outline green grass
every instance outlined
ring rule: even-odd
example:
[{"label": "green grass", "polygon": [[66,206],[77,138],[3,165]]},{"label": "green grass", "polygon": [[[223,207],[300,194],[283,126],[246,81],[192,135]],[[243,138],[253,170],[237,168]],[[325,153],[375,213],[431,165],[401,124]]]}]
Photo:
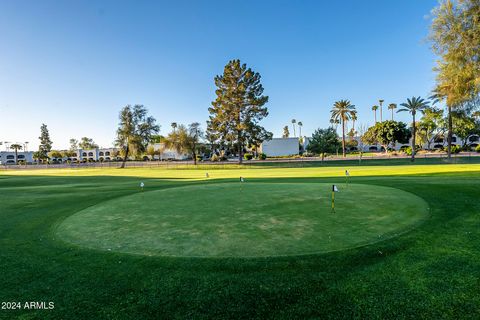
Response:
[{"label": "green grass", "polygon": [[[58,236],[67,242],[96,249],[137,254],[192,257],[267,257],[318,253],[339,250],[379,241],[396,235],[425,218],[428,212],[428,205],[420,198],[410,193],[397,189],[370,185],[354,184],[339,187],[342,192],[336,193],[336,211],[331,210],[331,184],[319,183],[237,183],[205,184],[143,192],[104,202],[81,211],[67,218],[58,228]],[[396,202],[395,206],[388,205]]]},{"label": "green grass", "polygon": [[[414,166],[404,162],[393,166],[371,164],[363,166],[344,164],[290,168],[266,167],[249,167],[245,169],[211,169],[209,181],[205,181],[205,170],[127,169],[96,169],[9,171],[0,173],[0,301],[55,301],[55,310],[0,310],[0,319],[147,319],[172,318],[372,318],[461,318],[472,319],[480,317],[480,235],[480,205],[478,201],[480,186],[480,165],[467,163],[451,165],[429,163]],[[352,184],[390,187],[418,196],[429,205],[429,215],[411,230],[367,245],[339,251],[306,255],[249,258],[245,257],[199,258],[139,255],[94,249],[65,242],[57,233],[62,224],[77,213],[106,203],[119,201],[138,191],[139,181],[145,181],[148,193],[172,192],[179,187],[200,186],[214,182],[237,182],[239,175],[247,177],[247,183],[327,184],[344,182],[343,172],[348,167]]]}]

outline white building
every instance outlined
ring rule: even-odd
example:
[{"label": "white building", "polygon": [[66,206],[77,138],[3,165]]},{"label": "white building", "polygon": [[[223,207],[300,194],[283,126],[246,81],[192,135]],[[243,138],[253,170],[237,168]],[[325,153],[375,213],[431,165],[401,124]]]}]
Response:
[{"label": "white building", "polygon": [[83,162],[86,161],[113,161],[121,159],[118,157],[119,149],[115,148],[95,148],[93,149],[81,149],[77,150],[76,156],[67,158],[66,160]]},{"label": "white building", "polygon": [[[374,152],[384,151],[381,145],[370,145],[362,143],[359,137],[355,137],[355,139],[358,143],[358,147],[351,148],[349,151],[357,151],[361,148],[365,152],[371,151]],[[425,144],[421,147],[424,149],[441,149],[447,147],[447,136],[443,137],[437,137],[431,141],[430,145]],[[473,149],[479,145],[480,137],[477,135],[471,135],[467,140],[466,145]],[[408,143],[395,143],[392,148],[397,151],[411,146],[411,137]],[[454,134],[452,137],[452,146],[463,146],[463,141]]]},{"label": "white building", "polygon": [[157,143],[153,144],[153,146],[157,154],[154,157],[155,160],[185,160],[189,158],[189,155],[187,154],[178,153],[178,152],[172,149],[165,148],[165,147],[164,143]]},{"label": "white building", "polygon": [[298,155],[300,150],[299,138],[272,138],[271,140],[265,141],[260,145],[259,151],[266,154],[266,155],[271,157],[276,156],[281,156]]},{"label": "white building", "polygon": [[34,152],[32,151],[18,151],[17,154],[17,159],[14,157],[16,156],[14,151],[0,151],[0,164],[4,165],[9,164],[16,164],[18,160],[18,162],[22,162],[31,163],[34,161],[33,156]]}]

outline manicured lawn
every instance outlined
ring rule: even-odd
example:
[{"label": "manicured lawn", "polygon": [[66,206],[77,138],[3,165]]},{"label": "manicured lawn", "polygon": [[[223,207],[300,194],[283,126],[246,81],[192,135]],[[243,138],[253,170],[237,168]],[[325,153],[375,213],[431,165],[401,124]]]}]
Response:
[{"label": "manicured lawn", "polygon": [[[480,205],[478,201],[480,186],[480,164],[473,164],[373,165],[364,166],[350,165],[351,183],[348,191],[344,185],[344,164],[287,168],[249,166],[245,169],[215,168],[196,170],[134,169],[91,169],[12,171],[0,172],[0,301],[54,301],[54,310],[0,310],[0,319],[88,319],[229,318],[436,318],[478,318],[480,314]],[[323,192],[317,197],[315,190],[329,187],[333,182],[340,186],[337,209],[335,216],[325,209],[329,193],[322,199]],[[322,240],[329,228],[335,234],[331,248]],[[138,190],[139,181],[145,181],[146,189],[143,195]],[[240,175],[247,178],[242,190],[238,190]],[[158,236],[167,238],[177,236],[172,240],[155,242]],[[386,234],[385,238],[372,240],[373,234]],[[200,241],[204,235],[213,235],[211,241]],[[270,199],[266,187],[274,192]],[[211,178],[205,179],[207,169]]]},{"label": "manicured lawn", "polygon": [[[339,185],[340,192],[336,194],[336,210],[332,213],[331,202],[331,184],[321,183],[284,183],[233,182],[227,183],[203,184],[141,192],[104,202],[80,211],[66,219],[58,228],[57,235],[67,242],[91,248],[137,254],[189,257],[269,257],[285,255],[299,255],[325,252],[343,249],[384,240],[410,228],[428,216],[428,205],[424,200],[410,193],[398,189],[361,184]],[[394,207],[383,204],[397,203]]]}]

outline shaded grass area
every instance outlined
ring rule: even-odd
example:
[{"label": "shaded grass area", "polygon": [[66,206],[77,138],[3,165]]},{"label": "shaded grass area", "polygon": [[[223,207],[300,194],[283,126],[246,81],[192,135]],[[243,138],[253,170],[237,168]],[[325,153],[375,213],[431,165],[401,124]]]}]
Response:
[{"label": "shaded grass area", "polygon": [[[473,166],[461,170],[459,165],[432,171],[424,166],[415,173],[398,174],[398,166],[369,172],[376,177],[354,175],[351,182],[393,187],[413,193],[427,201],[431,209],[431,217],[416,229],[393,239],[356,249],[311,256],[246,259],[215,259],[144,257],[76,248],[57,240],[53,231],[58,223],[73,213],[107,200],[125,196],[138,190],[138,176],[146,177],[147,173],[134,170],[113,175],[97,176],[90,172],[84,176],[61,176],[62,172],[49,176],[1,176],[0,182],[0,269],[2,276],[0,301],[55,301],[55,310],[21,311],[0,310],[0,319],[140,319],[212,317],[221,318],[300,318],[311,317],[336,318],[478,318],[480,314],[479,280],[480,276],[480,221],[478,197],[480,172]],[[343,183],[343,178],[338,178],[344,168],[332,168],[332,177],[327,172],[287,170],[289,177],[281,177],[282,172],[262,171],[249,179],[260,182],[272,182],[272,174],[278,183],[306,182]],[[178,181],[163,177],[164,171],[153,171],[150,178],[143,178],[149,189],[159,189],[205,182],[189,180],[202,178],[194,172],[185,172]],[[219,178],[234,182],[240,173],[234,171]]]}]

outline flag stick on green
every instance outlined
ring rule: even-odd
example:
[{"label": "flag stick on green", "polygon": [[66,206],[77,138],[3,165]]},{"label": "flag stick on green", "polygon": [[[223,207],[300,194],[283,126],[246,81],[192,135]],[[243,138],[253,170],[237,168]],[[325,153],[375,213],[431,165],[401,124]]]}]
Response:
[{"label": "flag stick on green", "polygon": [[337,189],[336,185],[332,185],[332,212],[335,213],[335,192],[338,192],[338,187]]}]

